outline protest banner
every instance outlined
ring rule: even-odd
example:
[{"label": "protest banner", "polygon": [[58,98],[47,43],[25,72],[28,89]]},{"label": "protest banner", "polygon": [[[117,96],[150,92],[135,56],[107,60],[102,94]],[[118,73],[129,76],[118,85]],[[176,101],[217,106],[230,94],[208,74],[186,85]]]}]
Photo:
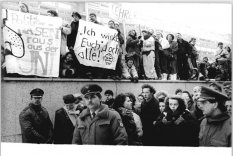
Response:
[{"label": "protest banner", "polygon": [[100,67],[101,68],[111,69],[115,70],[115,68],[117,61],[119,53],[118,33],[116,30],[108,28],[107,26],[103,26],[93,23],[80,20],[79,23],[78,36],[77,34],[76,42],[74,48],[75,54],[77,58],[80,63],[86,66]]},{"label": "protest banner", "polygon": [[2,10],[6,15],[5,26],[3,27],[3,31],[5,51],[6,69],[7,73],[17,73],[23,75],[34,75],[44,77],[58,77],[59,73],[60,55],[61,31],[59,27],[62,25],[62,19],[57,17],[53,17],[37,15],[15,11],[9,10]]}]

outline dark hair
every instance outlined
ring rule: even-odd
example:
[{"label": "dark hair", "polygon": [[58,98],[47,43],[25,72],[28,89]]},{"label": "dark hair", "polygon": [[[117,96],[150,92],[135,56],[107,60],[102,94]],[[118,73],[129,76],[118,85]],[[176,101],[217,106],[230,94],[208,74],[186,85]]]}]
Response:
[{"label": "dark hair", "polygon": [[168,34],[166,37],[167,41],[168,40],[168,36],[170,35],[172,38],[173,41],[174,39],[174,35],[173,34]]},{"label": "dark hair", "polygon": [[58,17],[58,13],[54,10],[48,10],[47,13],[49,13],[55,16],[56,17]]},{"label": "dark hair", "polygon": [[169,99],[177,100],[179,105],[177,109],[177,111],[181,113],[185,111],[186,107],[184,100],[183,101],[182,97],[175,95],[168,97],[167,101],[168,103],[168,109],[170,109],[169,104]]},{"label": "dark hair", "polygon": [[176,33],[180,35],[182,34],[180,33]]},{"label": "dark hair", "polygon": [[115,26],[115,22],[113,20],[109,20],[108,23],[112,22]]},{"label": "dark hair", "polygon": [[187,93],[189,97],[191,102],[194,103],[192,96],[188,91],[184,91],[181,93]]},{"label": "dark hair", "polygon": [[196,40],[196,38],[192,37],[189,42],[190,43],[194,40]]},{"label": "dark hair", "polygon": [[228,46],[224,47],[227,48],[227,52],[231,52],[231,48]]},{"label": "dark hair", "polygon": [[91,16],[92,15],[96,17],[96,14],[94,13],[90,13],[89,16]]},{"label": "dark hair", "polygon": [[109,94],[113,96],[113,91],[111,90],[106,90],[104,94],[104,95]]},{"label": "dark hair", "polygon": [[113,108],[113,109],[118,110],[118,108],[123,107],[125,107],[123,105],[125,101],[127,96],[125,94],[121,93],[122,94],[118,94],[115,99],[114,101]]},{"label": "dark hair", "polygon": [[134,108],[136,100],[136,98],[134,94],[130,92],[128,92],[127,94],[126,92],[126,97],[129,97],[132,102],[132,108]]},{"label": "dark hair", "polygon": [[178,88],[179,89],[176,89],[175,93],[177,96],[177,93],[181,92],[182,94],[182,89]]},{"label": "dark hair", "polygon": [[152,87],[152,86],[148,84],[145,84],[140,88],[144,89],[145,88],[149,88],[150,92],[154,94],[156,93],[156,89],[155,91],[154,87]]},{"label": "dark hair", "polygon": [[218,46],[221,45],[223,45],[223,42],[218,42]]}]

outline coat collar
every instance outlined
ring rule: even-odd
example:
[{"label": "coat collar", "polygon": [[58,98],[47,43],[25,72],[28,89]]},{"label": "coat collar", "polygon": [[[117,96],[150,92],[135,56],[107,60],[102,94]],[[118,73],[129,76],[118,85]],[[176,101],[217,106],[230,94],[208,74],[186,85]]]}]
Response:
[{"label": "coat collar", "polygon": [[216,116],[213,118],[207,118],[207,122],[209,123],[213,123],[222,122],[230,118],[230,117],[227,113],[224,113],[220,114]]},{"label": "coat collar", "polygon": [[[96,116],[96,117],[101,118],[108,118],[108,106],[104,104],[102,104],[101,103],[100,108]],[[85,108],[87,109],[84,109],[80,115],[80,119],[83,120],[87,117],[91,115],[90,113],[90,109],[89,108]]]}]

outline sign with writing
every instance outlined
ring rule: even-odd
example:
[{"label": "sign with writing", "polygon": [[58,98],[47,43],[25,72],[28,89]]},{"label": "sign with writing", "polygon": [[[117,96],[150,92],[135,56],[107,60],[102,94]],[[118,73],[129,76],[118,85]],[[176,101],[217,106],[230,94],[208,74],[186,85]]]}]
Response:
[{"label": "sign with writing", "polygon": [[82,65],[97,67],[111,69],[115,69],[116,63],[118,58],[119,52],[118,32],[116,30],[108,28],[109,27],[99,25],[97,24],[80,20],[79,23],[78,36],[77,34],[76,42],[74,48],[75,53],[77,58]]},{"label": "sign with writing", "polygon": [[62,24],[62,19],[57,17],[53,17],[37,15],[15,11],[9,10],[2,10],[7,11],[6,16],[6,25],[3,29],[5,48],[8,53],[5,57],[6,61],[6,67],[7,73],[17,73],[23,75],[35,75],[43,77],[58,77],[59,73],[60,55],[61,32],[60,27]]}]

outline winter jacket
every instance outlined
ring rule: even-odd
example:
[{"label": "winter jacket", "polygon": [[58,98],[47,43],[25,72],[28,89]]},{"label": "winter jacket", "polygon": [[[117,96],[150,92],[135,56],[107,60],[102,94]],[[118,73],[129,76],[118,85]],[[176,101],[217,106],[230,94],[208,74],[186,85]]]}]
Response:
[{"label": "winter jacket", "polygon": [[25,143],[52,143],[53,141],[53,126],[48,113],[46,109],[44,107],[35,105],[31,103],[20,113],[19,118],[19,120],[21,128],[22,136],[22,142]]},{"label": "winter jacket", "polygon": [[60,47],[61,55],[64,56],[65,55],[67,51],[66,46],[67,48],[67,34],[68,36],[71,32],[71,26],[67,24],[64,22],[63,21],[61,32],[61,49]]},{"label": "winter jacket", "polygon": [[88,108],[82,111],[82,112],[77,120],[73,136],[72,144],[86,144],[107,145],[127,145],[128,143],[128,137],[120,116],[117,112],[111,109],[109,109],[107,105],[101,104],[99,112],[96,115],[94,119],[91,119],[90,111]]},{"label": "winter jacket", "polygon": [[134,36],[129,35],[128,37],[127,35],[126,47],[127,55],[130,56],[138,55],[140,54],[140,50],[139,39],[138,39]]},{"label": "winter jacket", "polygon": [[[198,134],[197,129],[198,131],[198,126],[188,110],[178,110],[178,109],[174,112],[169,108],[167,108],[166,112],[165,110],[166,114],[167,112],[166,119],[168,122],[165,124],[164,131],[167,134],[164,136],[165,144],[167,146],[198,146]],[[184,119],[183,121],[178,124],[176,122],[180,116]]]},{"label": "winter jacket", "polygon": [[123,107],[121,107],[117,109],[117,111],[120,115],[122,119],[124,127],[125,127],[128,137],[128,144],[131,145],[140,145],[141,143],[139,139],[139,136],[138,135],[136,123],[135,123],[133,114],[132,110],[127,109]]},{"label": "winter jacket", "polygon": [[69,117],[65,109],[63,108],[61,108],[57,110],[55,114],[54,131],[54,144],[71,144],[72,142],[73,133],[74,129],[74,126]]},{"label": "winter jacket", "polygon": [[154,51],[155,49],[155,41],[153,37],[151,35],[148,39],[144,39],[143,41],[142,54],[143,52]]},{"label": "winter jacket", "polygon": [[122,76],[127,79],[128,78],[138,78],[138,74],[136,69],[134,65],[130,68],[128,67],[126,63],[123,64]]},{"label": "winter jacket", "polygon": [[223,113],[213,118],[206,118],[202,120],[200,128],[199,139],[199,145],[202,146],[207,146],[226,147],[230,147],[231,145],[231,118],[227,113]]},{"label": "winter jacket", "polygon": [[153,127],[153,122],[156,120],[160,113],[159,107],[159,103],[158,100],[153,97],[147,102],[148,101],[144,101],[141,105],[141,112],[140,117],[142,122],[143,130],[143,145],[152,145],[154,144],[154,140],[150,138],[153,138],[154,136]]}]

